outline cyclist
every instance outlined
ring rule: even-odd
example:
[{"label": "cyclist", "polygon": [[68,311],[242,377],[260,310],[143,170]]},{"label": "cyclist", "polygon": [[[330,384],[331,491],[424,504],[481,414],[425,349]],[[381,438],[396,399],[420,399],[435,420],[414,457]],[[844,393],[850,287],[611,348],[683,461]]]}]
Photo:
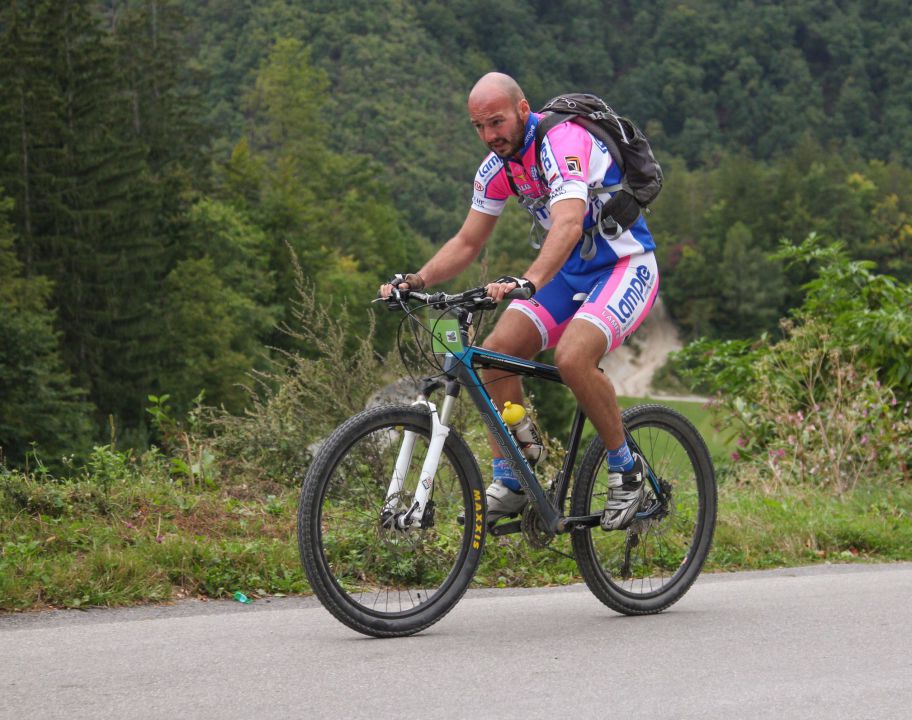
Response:
[{"label": "cyclist", "polygon": [[[621,344],[643,321],[657,297],[659,278],[654,254],[655,244],[642,216],[628,229],[614,236],[603,235],[597,224],[603,204],[631,200],[616,192],[598,190],[619,185],[622,174],[604,144],[578,124],[566,122],[553,127],[542,140],[540,157],[535,157],[535,129],[541,117],[532,111],[517,82],[507,74],[489,73],[476,82],[468,98],[468,114],[479,136],[490,150],[475,175],[473,201],[461,229],[417,272],[396,274],[379,292],[387,298],[394,287],[418,290],[456,277],[476,258],[488,239],[509,196],[516,194],[547,231],[537,257],[520,277],[502,277],[486,286],[488,295],[498,302],[515,287],[528,287],[534,296],[527,300],[513,300],[483,344],[486,349],[531,360],[542,350],[555,348],[555,364],[608,449],[609,490],[601,525],[606,529],[622,529],[633,519],[644,493],[642,460],[627,448],[614,386],[598,367],[601,357]],[[493,481],[486,491],[489,523],[521,511],[527,500],[511,464],[492,439]],[[506,401],[522,403],[521,379],[504,371],[489,369],[483,376],[494,402],[502,409]],[[578,293],[586,293],[585,301],[573,300]]]}]

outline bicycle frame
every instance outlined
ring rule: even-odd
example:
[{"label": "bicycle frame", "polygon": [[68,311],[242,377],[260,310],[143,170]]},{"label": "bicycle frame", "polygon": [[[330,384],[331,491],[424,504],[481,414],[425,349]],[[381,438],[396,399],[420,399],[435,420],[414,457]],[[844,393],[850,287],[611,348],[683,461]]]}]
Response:
[{"label": "bicycle frame", "polygon": [[[439,414],[435,405],[427,400],[427,395],[441,385],[439,381],[430,381],[414,404],[425,405],[430,411],[432,425],[431,438],[413,503],[409,510],[396,516],[396,524],[401,530],[413,525],[421,525],[433,487],[433,481],[449,429],[448,422],[461,386],[465,387],[479,412],[487,428],[495,439],[541,519],[541,528],[551,535],[599,525],[600,514],[572,517],[564,516],[563,511],[585,421],[585,414],[577,407],[563,464],[550,489],[553,500],[549,498],[485,388],[476,368],[504,370],[517,375],[538,378],[563,384],[556,366],[505,355],[472,345],[468,342],[468,330],[472,323],[472,313],[462,308],[456,308],[455,313],[459,323],[463,350],[445,353],[443,371],[446,378],[446,394]],[[411,459],[416,434],[406,431],[388,491],[384,514],[388,519],[394,516],[397,495],[402,489],[405,473]],[[661,510],[665,503],[665,492],[650,468],[647,473],[658,502],[650,511],[638,513],[637,518],[644,519]],[[632,450],[637,446],[624,430]],[[520,530],[518,524],[506,531]]]}]

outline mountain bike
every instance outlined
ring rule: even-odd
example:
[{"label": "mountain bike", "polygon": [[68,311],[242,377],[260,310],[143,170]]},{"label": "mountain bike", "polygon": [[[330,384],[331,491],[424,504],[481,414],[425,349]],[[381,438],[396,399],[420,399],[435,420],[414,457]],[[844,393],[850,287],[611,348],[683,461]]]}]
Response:
[{"label": "mountain bike", "polygon": [[[298,545],[307,580],[322,603],[341,622],[358,632],[377,637],[405,636],[422,631],[441,619],[462,598],[478,567],[487,534],[522,533],[533,546],[545,547],[559,534],[570,533],[573,555],[588,587],[607,607],[627,615],[659,613],[681,598],[696,579],[709,552],[715,524],[717,498],[712,459],[701,436],[688,419],[668,407],[652,404],[629,407],[622,414],[628,446],[645,459],[647,492],[632,522],[626,529],[605,532],[600,525],[609,475],[604,444],[596,434],[583,452],[570,493],[571,479],[582,442],[585,415],[577,405],[560,470],[544,485],[502,419],[478,372],[488,367],[561,384],[557,367],[493,352],[472,344],[473,332],[482,313],[496,306],[481,287],[456,294],[395,291],[386,302],[432,341],[427,351],[440,361],[438,375],[425,379],[415,403],[372,407],[347,420],[322,443],[303,481],[298,513]],[[466,390],[486,427],[512,464],[529,500],[521,516],[486,524],[485,489],[477,460],[464,439],[449,425],[459,393]],[[435,309],[441,318],[420,322],[420,310]],[[429,398],[443,390],[439,406]]]}]

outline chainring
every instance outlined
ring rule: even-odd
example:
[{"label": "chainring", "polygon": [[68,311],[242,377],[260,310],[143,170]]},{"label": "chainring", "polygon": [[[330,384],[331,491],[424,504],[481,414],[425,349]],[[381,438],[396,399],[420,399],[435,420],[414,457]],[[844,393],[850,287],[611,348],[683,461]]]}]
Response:
[{"label": "chainring", "polygon": [[523,512],[521,523],[521,530],[527,541],[531,546],[540,549],[548,547],[554,539],[554,534],[548,532],[544,525],[542,518],[532,504],[528,503]]}]

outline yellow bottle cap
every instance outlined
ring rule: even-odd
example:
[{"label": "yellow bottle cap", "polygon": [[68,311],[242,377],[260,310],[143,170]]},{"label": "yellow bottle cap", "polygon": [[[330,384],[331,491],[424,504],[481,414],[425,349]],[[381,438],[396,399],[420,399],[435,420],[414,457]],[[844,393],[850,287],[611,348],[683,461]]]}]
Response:
[{"label": "yellow bottle cap", "polygon": [[514,425],[522,421],[526,414],[526,412],[523,406],[519,404],[514,404],[509,401],[507,401],[502,412],[502,417],[505,423],[509,425]]}]

